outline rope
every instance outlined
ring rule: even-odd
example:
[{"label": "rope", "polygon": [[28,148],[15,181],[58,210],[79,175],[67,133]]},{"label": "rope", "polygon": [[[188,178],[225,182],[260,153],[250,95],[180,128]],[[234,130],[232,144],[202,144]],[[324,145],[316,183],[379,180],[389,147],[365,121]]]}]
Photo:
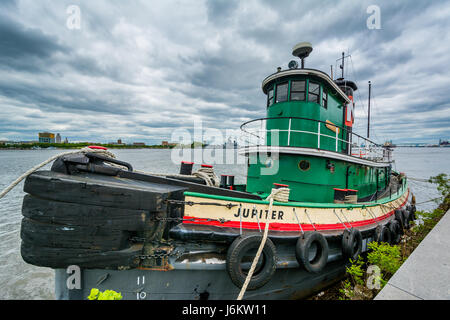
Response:
[{"label": "rope", "polygon": [[279,202],[288,202],[290,190],[289,188],[281,188],[277,189],[272,189],[272,193],[265,199],[266,201],[272,199]]},{"label": "rope", "polygon": [[[237,300],[242,300],[243,297],[256,267],[258,261],[266,242],[268,234],[269,226],[269,222],[271,215],[267,215],[265,223],[265,227],[263,237],[261,241],[260,245],[253,261],[245,281],[238,296]],[[279,189],[273,189],[270,195],[265,199],[269,201],[269,212],[273,211],[272,210],[273,202],[276,199],[286,199],[286,192],[287,194],[287,199],[289,196],[289,188],[281,188]],[[283,202],[288,202],[287,201],[282,201]],[[282,200],[278,200],[276,201],[280,201]]]},{"label": "rope", "polygon": [[420,182],[433,183],[431,182],[427,179],[418,178],[414,178],[409,176],[407,178],[410,180],[412,180]]},{"label": "rope", "polygon": [[214,172],[213,168],[210,168],[202,167],[192,174],[194,176],[201,178],[205,181],[208,186],[212,186],[219,187],[220,183],[219,179],[215,173]]},{"label": "rope", "polygon": [[430,202],[437,200],[440,200],[445,197],[439,197],[432,199],[418,203],[415,204],[417,205]]},{"label": "rope", "polygon": [[0,193],[0,199],[2,198],[10,191],[16,186],[24,179],[31,174],[52,161],[62,156],[79,153],[100,153],[104,154],[109,157],[116,158],[114,154],[108,151],[100,149],[92,149],[88,147],[84,147],[84,148],[58,154],[33,167],[20,176],[7,187]]},{"label": "rope", "polygon": [[349,230],[345,224],[340,218],[335,211],[335,209],[333,209],[333,211],[334,213],[341,223],[345,228],[347,230]]},{"label": "rope", "polygon": [[200,178],[204,180],[208,186],[212,186],[219,187],[220,183],[219,179],[212,168],[200,168],[199,170],[195,172],[190,175],[177,174],[167,173],[157,173],[135,170],[134,171],[134,172],[142,174],[150,175],[155,176],[168,176],[178,178],[190,178],[194,176]]}]

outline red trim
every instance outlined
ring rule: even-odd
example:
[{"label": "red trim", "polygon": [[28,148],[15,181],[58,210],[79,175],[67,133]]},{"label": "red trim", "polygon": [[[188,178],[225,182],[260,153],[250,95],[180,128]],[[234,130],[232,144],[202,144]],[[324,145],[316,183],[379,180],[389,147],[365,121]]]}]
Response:
[{"label": "red trim", "polygon": [[209,168],[213,168],[213,166],[211,165],[202,164],[201,167]]},{"label": "red trim", "polygon": [[[345,222],[345,227],[342,223],[334,224],[314,224],[314,226],[310,224],[302,224],[301,226],[303,231],[314,231],[315,229],[320,231],[331,230],[342,230],[349,226],[354,227],[361,227],[371,225],[386,219],[395,213],[395,209],[376,219],[371,219],[353,222]],[[256,222],[241,222],[238,220],[226,222],[222,223],[218,221],[210,221],[206,218],[200,218],[189,216],[184,216],[183,219],[196,219],[192,221],[187,220],[182,223],[187,224],[191,224],[215,226],[230,228],[239,228],[242,226],[243,229],[254,229],[265,228],[265,223],[261,222],[259,224]],[[287,231],[300,231],[299,225],[295,223],[285,223],[271,222],[268,230]],[[405,200],[397,209],[405,205],[409,195],[409,189],[408,194],[405,199]]]},{"label": "red trim", "polygon": [[185,164],[194,164],[194,162],[183,161],[180,163]]},{"label": "red trim", "polygon": [[107,148],[106,147],[98,146],[88,146],[88,148],[93,149],[107,150]]},{"label": "red trim", "polygon": [[283,184],[273,183],[273,185],[278,186],[285,187],[289,187],[289,185]]}]

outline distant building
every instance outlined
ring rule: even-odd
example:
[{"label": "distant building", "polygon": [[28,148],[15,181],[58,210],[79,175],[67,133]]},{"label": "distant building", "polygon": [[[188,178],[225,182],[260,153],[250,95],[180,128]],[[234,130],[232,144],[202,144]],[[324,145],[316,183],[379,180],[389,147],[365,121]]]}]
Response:
[{"label": "distant building", "polygon": [[139,142],[134,142],[133,145],[136,146],[144,146],[147,144]]},{"label": "distant building", "polygon": [[178,145],[175,143],[170,143],[167,141],[162,141],[162,144],[160,145],[170,147]]},{"label": "distant building", "polygon": [[116,140],[118,141],[108,142],[108,144],[113,145],[124,145],[124,144],[121,139]]},{"label": "distant building", "polygon": [[39,139],[39,143],[55,143],[55,135],[56,134],[47,132],[43,132],[38,134]]},{"label": "distant building", "polygon": [[58,143],[61,143],[61,135],[58,133],[57,132],[55,140],[57,144]]},{"label": "distant building", "polygon": [[64,141],[64,143],[69,143],[67,136]]}]

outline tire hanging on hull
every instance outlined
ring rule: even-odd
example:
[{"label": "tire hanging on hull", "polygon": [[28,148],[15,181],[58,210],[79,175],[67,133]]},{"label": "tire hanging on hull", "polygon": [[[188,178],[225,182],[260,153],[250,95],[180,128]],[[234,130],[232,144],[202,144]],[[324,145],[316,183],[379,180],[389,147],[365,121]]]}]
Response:
[{"label": "tire hanging on hull", "polygon": [[402,211],[404,224],[403,227],[408,230],[410,229],[412,224],[414,221],[413,214],[412,212],[405,209]]},{"label": "tire hanging on hull", "polygon": [[354,228],[344,230],[342,238],[342,253],[345,259],[349,259],[356,260],[362,251],[362,235],[360,231]]},{"label": "tire hanging on hull", "polygon": [[329,249],[327,241],[323,235],[316,231],[315,232],[307,233],[303,236],[298,239],[296,244],[295,251],[296,258],[299,265],[304,267],[308,271],[314,273],[319,273],[327,265]]},{"label": "tire hanging on hull", "polygon": [[398,244],[400,241],[402,234],[402,227],[397,220],[394,219],[389,222],[388,227],[391,234],[391,239],[390,243],[393,244]]},{"label": "tire hanging on hull", "polygon": [[378,225],[375,230],[375,241],[379,243],[383,242],[388,243],[390,244],[392,240],[391,233],[390,229],[385,225]]},{"label": "tire hanging on hull", "polygon": [[[235,239],[228,249],[226,261],[226,269],[232,281],[238,288],[242,288],[247,276],[247,275],[242,269],[241,263],[248,252],[253,249],[257,250],[263,237],[257,233],[252,235],[242,235]],[[247,290],[255,290],[263,286],[268,282],[269,282],[276,270],[276,250],[275,246],[271,240],[267,237],[260,259],[253,275],[248,285]],[[247,261],[251,265],[254,257],[249,253]]]},{"label": "tire hanging on hull", "polygon": [[401,209],[397,209],[394,211],[395,217],[395,221],[396,219],[399,223],[401,227],[401,233],[403,236],[404,221],[403,214]]}]

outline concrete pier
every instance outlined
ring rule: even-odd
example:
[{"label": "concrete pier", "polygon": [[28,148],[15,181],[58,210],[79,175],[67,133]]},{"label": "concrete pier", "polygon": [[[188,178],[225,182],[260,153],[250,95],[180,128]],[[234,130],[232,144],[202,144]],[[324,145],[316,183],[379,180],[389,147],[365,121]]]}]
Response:
[{"label": "concrete pier", "polygon": [[375,298],[375,300],[450,300],[450,210],[449,210],[401,266]]}]

